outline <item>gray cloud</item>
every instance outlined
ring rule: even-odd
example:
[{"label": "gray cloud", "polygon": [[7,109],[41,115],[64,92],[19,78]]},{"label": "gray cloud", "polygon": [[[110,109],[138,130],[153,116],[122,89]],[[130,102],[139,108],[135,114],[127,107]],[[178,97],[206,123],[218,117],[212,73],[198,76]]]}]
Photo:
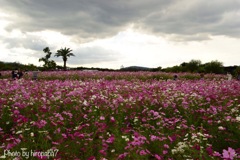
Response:
[{"label": "gray cloud", "polygon": [[48,46],[47,42],[43,40],[36,36],[26,35],[23,37],[13,37],[15,38],[7,37],[2,37],[2,42],[6,44],[6,48],[10,49],[13,48],[23,48],[37,51],[41,51],[47,46]]},{"label": "gray cloud", "polygon": [[19,27],[23,31],[27,31],[29,32],[45,30],[46,29],[58,31],[64,34],[69,35],[73,35],[78,36],[80,40],[84,39],[99,38],[104,37],[111,36],[117,33],[125,28],[129,25],[133,23],[137,23],[141,18],[147,15],[151,12],[162,8],[166,5],[172,1],[165,2],[167,1],[150,0],[146,1],[133,0],[128,2],[129,1],[89,0],[70,0],[66,1],[62,0],[19,0],[15,2],[11,1],[0,0],[1,6],[5,6],[1,9],[6,13],[12,14],[16,17],[10,21],[13,23],[7,27],[7,30],[11,30]]},{"label": "gray cloud", "polygon": [[162,35],[167,34],[176,35],[176,39],[181,35],[183,40],[198,40],[197,36],[203,38],[203,37],[210,38],[205,35],[224,35],[234,37],[240,37],[240,1],[236,0],[191,0],[193,1],[185,0],[141,0],[121,1],[117,0],[113,1],[107,0],[44,0],[24,0],[12,1],[0,0],[1,6],[1,10],[8,14],[15,15],[14,19],[9,20],[13,22],[5,29],[10,30],[18,28],[25,32],[41,31],[46,29],[51,30],[58,31],[64,34],[74,36],[80,41],[85,41],[114,35],[128,26],[128,25],[133,24],[137,29],[154,34],[158,34]]},{"label": "gray cloud", "polygon": [[238,26],[240,25],[240,11],[239,9],[240,5],[239,1],[231,0],[227,1],[221,0],[213,0],[209,1],[205,0],[199,1],[191,1],[183,0],[172,4],[167,7],[163,10],[154,13],[145,18],[140,22],[139,26],[144,28],[154,33],[177,34],[183,37],[181,38],[187,37],[187,41],[190,36],[195,37],[200,35],[202,37],[207,35],[223,35],[235,37],[240,37],[240,30]]},{"label": "gray cloud", "polygon": [[[24,54],[28,57],[33,57],[37,59],[38,59],[45,56],[46,54],[42,51],[45,47],[49,46],[50,50],[52,53],[51,59],[57,62],[61,63],[62,61],[61,56],[60,58],[54,57],[55,54],[59,48],[56,47],[58,46],[51,45],[51,46],[45,41],[37,36],[31,35],[24,35],[26,36],[12,38],[4,37],[0,40],[4,42],[5,42],[7,48],[13,52],[10,56],[17,56],[17,54],[13,54],[14,53],[16,52],[17,48],[21,48],[29,50],[29,51]],[[119,60],[119,58],[122,58],[121,54],[117,53],[117,52],[94,46],[95,47],[74,48],[74,49],[70,47],[75,55],[75,57],[68,58],[70,59],[67,61],[73,65],[81,65],[97,63],[115,61]]]},{"label": "gray cloud", "polygon": [[86,48],[79,48],[73,51],[74,55],[75,53],[75,58],[71,58],[68,60],[72,63],[70,64],[79,65],[83,65],[87,64],[100,63],[113,61],[117,61],[122,58],[122,55],[118,53],[105,49],[98,47],[88,47]]}]

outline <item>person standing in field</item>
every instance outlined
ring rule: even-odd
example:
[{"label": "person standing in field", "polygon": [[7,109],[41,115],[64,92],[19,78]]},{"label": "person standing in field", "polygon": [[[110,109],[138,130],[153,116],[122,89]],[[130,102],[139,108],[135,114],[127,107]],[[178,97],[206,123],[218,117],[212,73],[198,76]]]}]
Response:
[{"label": "person standing in field", "polygon": [[15,70],[12,70],[12,79],[15,80],[16,80],[17,76],[18,78],[18,73],[17,75],[18,72],[16,68]]},{"label": "person standing in field", "polygon": [[237,76],[237,80],[240,81],[240,71],[239,69]]},{"label": "person standing in field", "polygon": [[23,71],[22,73],[21,69],[19,69],[17,75],[19,80],[20,79],[21,79],[23,75]]},{"label": "person standing in field", "polygon": [[37,80],[39,71],[33,71],[32,74],[32,80]]},{"label": "person standing in field", "polygon": [[203,80],[204,80],[204,75],[205,77],[204,73],[201,73],[200,75],[200,79]]},{"label": "person standing in field", "polygon": [[178,75],[176,73],[173,77],[173,80],[177,80],[178,79]]},{"label": "person standing in field", "polygon": [[227,75],[228,81],[232,80],[232,76],[231,73],[227,72]]}]

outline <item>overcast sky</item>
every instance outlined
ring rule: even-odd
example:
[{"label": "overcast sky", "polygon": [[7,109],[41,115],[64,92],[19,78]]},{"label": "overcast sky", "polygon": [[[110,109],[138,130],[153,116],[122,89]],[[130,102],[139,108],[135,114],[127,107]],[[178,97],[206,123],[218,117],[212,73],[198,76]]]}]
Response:
[{"label": "overcast sky", "polygon": [[160,66],[165,67],[181,64],[183,62],[187,62],[193,59],[200,60],[204,63],[216,60],[223,62],[224,66],[235,65],[240,65],[240,0],[0,0],[0,61],[13,62],[19,62],[25,64],[34,64],[39,66],[44,64],[38,62],[39,58],[45,56],[42,48],[49,47],[53,54],[51,59],[55,60],[59,65],[63,65],[62,58],[53,57],[57,50],[66,47],[72,49],[76,57],[70,57],[67,62],[67,66],[81,66],[90,67],[113,68],[118,69],[122,65],[126,67],[134,65],[149,67],[156,67]]}]

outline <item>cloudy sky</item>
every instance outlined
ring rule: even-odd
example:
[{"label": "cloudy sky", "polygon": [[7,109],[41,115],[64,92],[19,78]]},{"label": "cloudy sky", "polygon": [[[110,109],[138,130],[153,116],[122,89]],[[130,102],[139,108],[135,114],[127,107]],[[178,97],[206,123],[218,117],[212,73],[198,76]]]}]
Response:
[{"label": "cloudy sky", "polygon": [[240,65],[240,0],[0,0],[0,61],[13,62],[19,62],[25,64],[43,65],[37,61],[44,56],[43,48],[49,47],[53,54],[52,59],[56,61],[58,65],[63,65],[62,58],[53,57],[57,50],[66,47],[72,49],[76,57],[70,57],[67,63],[68,66],[78,66],[93,67],[112,68],[117,69],[121,66],[130,66],[135,65],[149,67],[156,67],[160,66],[165,67],[181,64],[183,62],[187,62],[193,59],[200,60],[204,63],[216,60],[223,62],[224,66],[235,65]]}]

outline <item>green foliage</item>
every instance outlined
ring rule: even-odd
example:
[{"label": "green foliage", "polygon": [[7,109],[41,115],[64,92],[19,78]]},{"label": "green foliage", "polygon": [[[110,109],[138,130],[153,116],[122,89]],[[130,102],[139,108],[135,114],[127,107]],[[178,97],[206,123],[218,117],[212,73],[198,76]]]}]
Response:
[{"label": "green foliage", "polygon": [[215,61],[211,61],[211,62],[205,64],[204,67],[206,72],[209,73],[215,73],[220,74],[224,72],[223,63],[216,60]]},{"label": "green foliage", "polygon": [[216,60],[215,61],[207,62],[209,63],[202,64],[200,60],[192,60],[189,62],[184,62],[178,66],[175,66],[164,69],[167,72],[183,72],[200,73],[210,73],[223,74],[224,72],[224,70],[223,63]]},{"label": "green foliage", "polygon": [[55,62],[53,60],[49,60],[51,56],[52,52],[51,53],[49,47],[47,47],[43,49],[43,52],[46,53],[46,56],[39,59],[39,62],[42,62],[40,61],[44,62],[43,69],[45,70],[49,70],[56,69],[56,65],[57,66]]},{"label": "green foliage", "polygon": [[201,61],[199,60],[191,60],[187,65],[188,70],[191,72],[198,72],[198,70],[201,64]]},{"label": "green foliage", "polygon": [[3,71],[16,70],[14,69],[20,68],[22,70],[33,70],[37,68],[38,67],[32,64],[27,64],[27,65],[16,62],[1,62],[0,60],[0,70]]},{"label": "green foliage", "polygon": [[238,75],[240,75],[240,66],[239,66],[235,69],[234,74],[237,78]]},{"label": "green foliage", "polygon": [[43,65],[44,69],[50,70],[51,69],[55,69],[56,67],[56,63],[52,60],[50,61],[48,61]]}]

